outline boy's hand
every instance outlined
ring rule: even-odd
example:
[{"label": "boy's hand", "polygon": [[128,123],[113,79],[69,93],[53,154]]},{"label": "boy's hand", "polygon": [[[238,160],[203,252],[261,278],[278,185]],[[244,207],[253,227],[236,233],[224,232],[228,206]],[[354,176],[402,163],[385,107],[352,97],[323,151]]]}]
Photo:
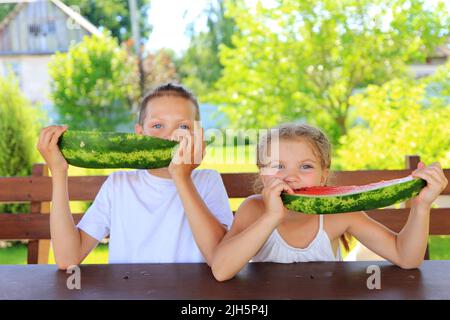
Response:
[{"label": "boy's hand", "polygon": [[175,152],[175,154],[168,168],[170,174],[173,179],[190,177],[193,170],[199,166],[205,154],[205,149],[206,145],[203,139],[204,133],[203,128],[195,127],[193,133],[186,131],[181,132],[179,131],[174,132],[174,138],[180,141],[179,147]]},{"label": "boy's hand", "polygon": [[431,164],[432,165],[427,166],[422,162],[420,162],[417,169],[412,172],[412,176],[424,179],[427,183],[426,187],[422,189],[418,196],[413,200],[413,204],[417,205],[421,205],[430,206],[433,202],[445,188],[447,186],[448,182],[441,167],[440,163],[436,162]]},{"label": "boy's hand", "polygon": [[270,215],[280,221],[285,217],[287,210],[284,206],[282,202],[281,196],[280,196],[283,191],[293,194],[294,192],[290,186],[282,180],[275,177],[262,191],[263,200],[265,204],[265,208],[266,214]]},{"label": "boy's hand", "polygon": [[67,130],[67,126],[58,126],[50,126],[43,129],[40,134],[37,146],[37,148],[49,167],[53,175],[56,172],[67,172],[68,168],[68,164],[61,152],[57,144],[60,136]]}]

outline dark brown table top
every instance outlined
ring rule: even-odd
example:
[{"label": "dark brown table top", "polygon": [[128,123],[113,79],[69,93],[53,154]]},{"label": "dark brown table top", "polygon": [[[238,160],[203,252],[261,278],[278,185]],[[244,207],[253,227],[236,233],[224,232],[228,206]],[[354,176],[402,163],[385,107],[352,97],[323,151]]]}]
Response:
[{"label": "dark brown table top", "polygon": [[[253,263],[246,266],[234,279],[218,283],[213,277],[209,267],[205,264],[129,264],[81,265],[81,290],[68,290],[67,281],[71,274],[58,270],[55,265],[0,265],[0,299],[43,299],[47,300],[106,299],[181,299],[185,300],[231,299],[235,300],[246,299],[252,300],[281,299],[441,299],[450,299],[450,261],[425,261],[419,269],[405,270],[386,262],[318,262],[291,264]],[[381,289],[368,289],[367,280],[374,274],[366,272],[370,265],[379,265],[381,277],[380,281]]]}]

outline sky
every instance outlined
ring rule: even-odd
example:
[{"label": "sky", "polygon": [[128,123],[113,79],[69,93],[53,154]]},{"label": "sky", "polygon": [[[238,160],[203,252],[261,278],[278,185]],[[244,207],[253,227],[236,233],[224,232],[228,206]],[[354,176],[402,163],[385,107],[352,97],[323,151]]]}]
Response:
[{"label": "sky", "polygon": [[189,39],[185,33],[186,28],[189,22],[197,20],[200,27],[203,21],[198,21],[199,17],[209,1],[207,0],[152,0],[149,15],[150,22],[153,26],[153,30],[146,46],[146,50],[153,51],[163,47],[172,48],[177,54],[189,46]]}]

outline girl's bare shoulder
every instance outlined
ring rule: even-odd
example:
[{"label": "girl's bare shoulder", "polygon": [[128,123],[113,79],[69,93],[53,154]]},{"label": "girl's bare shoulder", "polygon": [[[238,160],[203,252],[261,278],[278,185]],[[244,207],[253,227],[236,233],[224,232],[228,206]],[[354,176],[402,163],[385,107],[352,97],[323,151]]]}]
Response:
[{"label": "girl's bare shoulder", "polygon": [[256,195],[252,195],[246,198],[241,205],[242,206],[247,208],[258,209],[262,209],[262,211],[265,207],[265,206],[262,195],[260,194],[254,194]]},{"label": "girl's bare shoulder", "polygon": [[265,209],[265,207],[263,199],[261,195],[259,194],[248,196],[241,204],[236,212],[236,215],[240,215],[244,214],[247,216],[259,216],[263,214]]},{"label": "girl's bare shoulder", "polygon": [[225,237],[230,237],[240,232],[245,229],[257,220],[264,214],[265,208],[263,200],[261,195],[252,195],[244,200],[241,204],[236,212],[234,217],[234,221],[231,229]]}]

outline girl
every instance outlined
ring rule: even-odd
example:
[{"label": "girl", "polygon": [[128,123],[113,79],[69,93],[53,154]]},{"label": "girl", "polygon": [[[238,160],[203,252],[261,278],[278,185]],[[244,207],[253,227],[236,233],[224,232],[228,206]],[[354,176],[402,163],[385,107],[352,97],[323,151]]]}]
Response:
[{"label": "girl", "polygon": [[217,248],[213,258],[212,269],[215,278],[219,281],[227,280],[233,277],[251,260],[255,262],[273,262],[286,263],[316,261],[342,261],[339,248],[339,238],[343,241],[344,246],[348,247],[344,234],[350,234],[374,252],[402,268],[417,268],[423,260],[428,238],[430,206],[447,184],[447,180],[439,163],[434,163],[427,167],[423,163],[412,173],[413,177],[421,178],[427,181],[427,185],[414,200],[408,220],[402,230],[397,234],[369,217],[363,212],[329,215],[309,215],[289,211],[283,205],[280,194],[284,192],[292,193],[297,188],[326,185],[331,163],[331,146],[326,136],[319,129],[303,124],[284,124],[274,129],[278,130],[278,157],[269,156],[267,163],[262,163],[261,155],[275,142],[270,134],[262,138],[258,146],[258,166],[260,170],[260,177],[263,187],[261,194],[251,196],[244,201],[237,211],[231,228]]}]

